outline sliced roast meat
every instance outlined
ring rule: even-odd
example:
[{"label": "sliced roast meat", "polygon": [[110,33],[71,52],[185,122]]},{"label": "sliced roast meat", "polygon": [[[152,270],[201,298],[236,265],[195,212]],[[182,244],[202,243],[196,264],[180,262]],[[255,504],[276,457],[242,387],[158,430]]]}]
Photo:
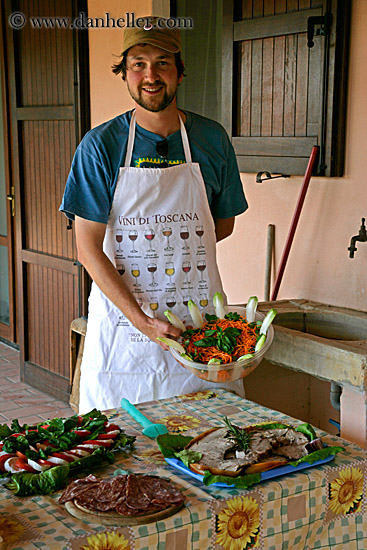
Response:
[{"label": "sliced roast meat", "polygon": [[298,432],[292,428],[284,428],[264,430],[255,428],[250,430],[250,441],[247,449],[241,449],[229,435],[228,428],[221,428],[210,430],[198,436],[185,447],[202,454],[201,458],[197,461],[197,465],[192,465],[193,471],[199,471],[198,464],[202,470],[206,468],[210,471],[224,475],[239,475],[249,467],[255,464],[271,461],[273,456],[282,456],[290,460],[296,460],[308,454],[306,447],[309,439],[302,433]]},{"label": "sliced roast meat", "polygon": [[285,445],[279,448],[275,451],[275,454],[278,455],[284,456],[291,460],[297,460],[307,455],[308,453],[304,445],[298,445],[292,444],[290,445]]}]

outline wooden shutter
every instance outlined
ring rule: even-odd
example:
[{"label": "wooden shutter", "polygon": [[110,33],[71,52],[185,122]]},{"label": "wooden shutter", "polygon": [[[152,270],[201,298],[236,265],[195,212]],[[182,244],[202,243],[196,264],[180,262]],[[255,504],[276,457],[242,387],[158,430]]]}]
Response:
[{"label": "wooden shutter", "polygon": [[[294,175],[304,174],[313,145],[320,145],[320,160],[318,171],[319,175],[338,176],[343,175],[347,60],[350,3],[336,0],[243,0],[225,3],[223,54],[223,99],[222,108],[223,122],[232,139],[240,170],[246,172],[266,171]],[[331,14],[332,22],[328,36],[317,34],[313,37],[314,45],[311,49],[307,44],[308,18],[324,16],[327,12]],[[316,25],[316,34],[322,26]]]}]

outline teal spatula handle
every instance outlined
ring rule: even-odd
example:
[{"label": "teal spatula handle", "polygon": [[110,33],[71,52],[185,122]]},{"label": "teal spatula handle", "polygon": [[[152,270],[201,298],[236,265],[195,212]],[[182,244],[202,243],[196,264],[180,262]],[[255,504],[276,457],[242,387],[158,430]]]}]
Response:
[{"label": "teal spatula handle", "polygon": [[132,404],[127,399],[123,398],[121,400],[121,407],[127,411],[139,424],[145,428],[152,425],[153,423],[147,418]]}]

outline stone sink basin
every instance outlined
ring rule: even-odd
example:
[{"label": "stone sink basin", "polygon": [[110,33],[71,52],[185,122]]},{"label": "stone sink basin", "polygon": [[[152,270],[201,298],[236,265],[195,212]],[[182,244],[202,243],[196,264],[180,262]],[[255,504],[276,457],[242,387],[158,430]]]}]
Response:
[{"label": "stone sink basin", "polygon": [[296,371],[303,372],[324,380],[337,383],[342,386],[351,386],[358,391],[366,391],[367,387],[367,313],[350,309],[337,307],[302,299],[295,299],[259,303],[258,310],[265,313],[272,307],[277,308],[278,314],[274,321],[274,341],[264,357],[267,361]]}]

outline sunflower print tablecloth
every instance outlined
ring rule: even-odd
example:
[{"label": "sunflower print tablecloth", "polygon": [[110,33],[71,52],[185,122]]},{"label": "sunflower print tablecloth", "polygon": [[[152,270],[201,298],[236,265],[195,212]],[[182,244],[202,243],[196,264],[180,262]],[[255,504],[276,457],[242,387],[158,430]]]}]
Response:
[{"label": "sunflower print tablecloth", "polygon": [[[155,441],[142,435],[139,425],[121,409],[107,411],[108,416],[128,433],[137,436],[136,445],[129,455],[119,454],[116,463],[96,471],[96,475],[106,477],[116,472],[153,474],[169,478],[186,494],[185,506],[176,514],[159,522],[136,526],[108,527],[92,523],[85,523],[69,515],[65,508],[58,504],[58,495],[28,498],[16,498],[4,488],[0,486],[0,550],[35,550],[200,550],[311,550],[315,549],[352,550],[367,550],[367,520],[366,499],[367,453],[359,447],[324,432],[316,431],[327,444],[345,446],[345,452],[338,454],[332,462],[260,483],[246,490],[205,487],[201,482],[174,470],[165,463]],[[241,425],[271,420],[276,420],[297,425],[300,421],[241,398],[224,390],[208,391],[138,405],[139,409],[154,422],[164,423],[171,433],[194,436],[211,427],[222,425],[223,416],[227,416],[236,424]]]}]

